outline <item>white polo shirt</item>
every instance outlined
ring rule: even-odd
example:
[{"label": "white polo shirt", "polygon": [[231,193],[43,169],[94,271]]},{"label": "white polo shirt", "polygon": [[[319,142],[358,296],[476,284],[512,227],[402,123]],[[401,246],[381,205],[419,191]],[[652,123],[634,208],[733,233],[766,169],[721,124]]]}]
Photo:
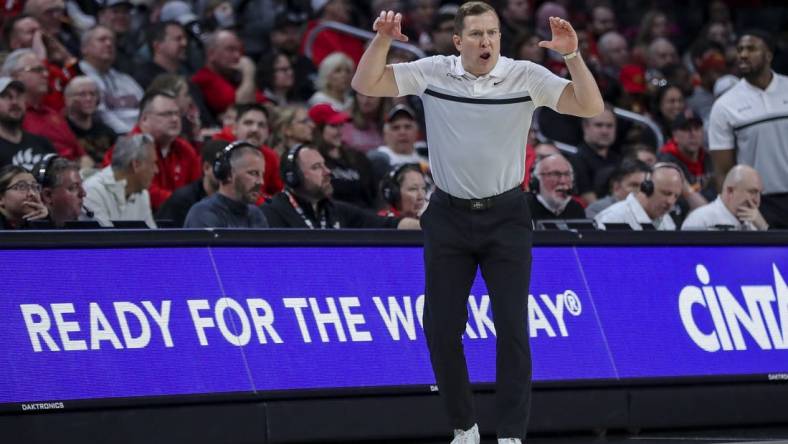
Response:
[{"label": "white polo shirt", "polygon": [[462,198],[482,198],[497,195],[516,187],[521,183],[525,174],[525,145],[534,109],[539,106],[547,106],[555,110],[559,99],[569,81],[558,77],[542,66],[526,61],[517,61],[501,56],[492,71],[484,76],[477,77],[465,71],[459,56],[433,56],[413,62],[392,65],[399,95],[416,95],[422,98],[425,110],[427,140],[431,170],[437,187],[451,195]]},{"label": "white polo shirt", "polygon": [[669,214],[666,214],[656,219],[651,219],[645,211],[636,197],[635,193],[630,193],[625,200],[620,201],[608,207],[598,214],[594,219],[597,223],[600,229],[605,229],[604,223],[628,223],[633,230],[642,230],[641,224],[653,224],[656,229],[662,231],[671,231],[676,230],[676,226]]},{"label": "white polo shirt", "polygon": [[765,194],[788,192],[788,77],[773,73],[772,81],[764,91],[742,79],[714,103],[709,122],[709,150],[736,149],[737,163],[751,166],[757,170],[762,177]]},{"label": "white polo shirt", "polygon": [[689,213],[682,225],[681,230],[704,230],[713,229],[717,225],[726,225],[734,227],[737,230],[755,231],[758,229],[750,222],[741,223],[737,218],[724,204],[720,195],[714,201],[698,208]]}]

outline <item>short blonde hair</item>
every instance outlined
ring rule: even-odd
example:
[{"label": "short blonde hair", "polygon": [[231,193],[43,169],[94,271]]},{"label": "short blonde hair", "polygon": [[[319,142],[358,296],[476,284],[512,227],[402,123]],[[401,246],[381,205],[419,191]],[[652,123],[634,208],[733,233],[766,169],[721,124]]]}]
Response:
[{"label": "short blonde hair", "polygon": [[338,68],[344,66],[348,67],[352,73],[355,67],[352,59],[343,53],[339,52],[334,52],[329,55],[320,63],[318,71],[318,76],[315,82],[316,88],[321,91],[325,89],[329,75],[334,72]]}]

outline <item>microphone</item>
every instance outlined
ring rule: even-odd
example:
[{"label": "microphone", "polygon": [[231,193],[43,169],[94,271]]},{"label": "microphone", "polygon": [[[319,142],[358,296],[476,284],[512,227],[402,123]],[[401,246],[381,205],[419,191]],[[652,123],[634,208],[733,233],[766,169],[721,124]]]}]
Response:
[{"label": "microphone", "polygon": [[94,216],[94,212],[90,210],[90,209],[83,205],[82,208],[84,212],[87,217],[92,219]]}]

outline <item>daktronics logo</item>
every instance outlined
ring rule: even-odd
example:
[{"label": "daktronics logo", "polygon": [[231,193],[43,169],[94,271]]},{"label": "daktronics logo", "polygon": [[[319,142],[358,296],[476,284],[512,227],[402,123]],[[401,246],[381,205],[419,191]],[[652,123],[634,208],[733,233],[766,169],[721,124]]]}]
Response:
[{"label": "daktronics logo", "polygon": [[[745,339],[745,332],[749,335],[761,350],[788,349],[788,287],[776,265],[772,263],[773,277],[773,285],[742,285],[739,290],[743,301],[738,300],[727,286],[710,286],[711,279],[708,269],[702,264],[697,264],[696,275],[702,286],[688,286],[683,288],[679,295],[679,309],[682,322],[687,333],[700,348],[709,352],[737,350],[747,350]],[[702,330],[699,324],[705,326],[712,325],[712,329]]]}]

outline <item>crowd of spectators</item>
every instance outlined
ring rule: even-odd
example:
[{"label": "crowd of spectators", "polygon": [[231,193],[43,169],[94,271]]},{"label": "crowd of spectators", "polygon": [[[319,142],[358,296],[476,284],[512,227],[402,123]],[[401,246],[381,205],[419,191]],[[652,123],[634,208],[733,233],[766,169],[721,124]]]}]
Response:
[{"label": "crowd of spectators", "polygon": [[[458,1],[428,0],[8,0],[2,8],[0,71],[0,225],[5,229],[73,226],[81,220],[109,227],[136,220],[149,227],[417,228],[432,189],[422,107],[418,97],[376,98],[354,92],[349,84],[366,42],[331,25],[338,24],[367,31],[380,9],[402,11],[404,32],[415,50],[393,49],[390,63],[416,60],[417,54],[457,56],[452,37]],[[562,57],[537,45],[549,37],[548,16],[567,18],[578,31],[581,53],[595,77],[607,105],[599,116],[580,120],[539,109],[525,147],[527,176],[522,181],[534,219],[594,219],[601,229],[624,223],[633,229],[727,229],[760,230],[788,227],[788,78],[788,10],[779,1],[697,0],[491,0],[501,19],[501,55],[542,65],[558,75],[568,76]]]}]

